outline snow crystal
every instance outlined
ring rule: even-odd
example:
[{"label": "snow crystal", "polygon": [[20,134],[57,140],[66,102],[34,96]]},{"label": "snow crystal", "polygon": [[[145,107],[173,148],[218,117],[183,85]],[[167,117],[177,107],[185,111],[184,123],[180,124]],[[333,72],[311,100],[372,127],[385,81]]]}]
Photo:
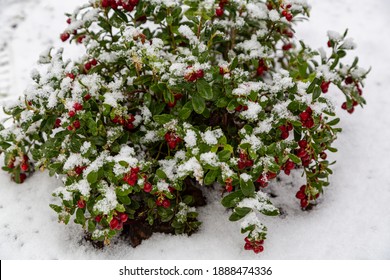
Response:
[{"label": "snow crystal", "polygon": [[164,192],[164,191],[168,192],[169,190],[169,184],[166,182],[161,180],[157,182],[157,188],[160,192]]},{"label": "snow crystal", "polygon": [[253,3],[248,3],[246,8],[247,8],[248,15],[252,18],[257,20],[262,19],[267,19],[267,10],[265,5],[261,5]]},{"label": "snow crystal", "polygon": [[251,149],[255,150],[255,151],[259,150],[262,146],[262,142],[261,142],[260,138],[256,137],[256,135],[254,134],[250,135],[245,135],[245,137],[241,142],[241,144],[248,143],[251,145]]},{"label": "snow crystal", "polygon": [[182,164],[177,167],[177,173],[179,177],[184,177],[188,175],[189,174],[193,174],[195,178],[199,183],[203,183],[203,177],[204,173],[203,169],[198,160],[194,157],[192,157],[186,162]]},{"label": "snow crystal", "polygon": [[330,40],[334,41],[338,41],[342,40],[343,36],[339,33],[335,31],[328,31],[327,34]]},{"label": "snow crystal", "polygon": [[107,151],[103,151],[91,164],[90,163],[83,173],[85,178],[86,178],[88,174],[95,171],[95,172],[99,170],[99,168],[103,167],[105,161],[109,159]]},{"label": "snow crystal", "polygon": [[271,10],[269,13],[269,17],[271,21],[275,21],[274,22],[279,20],[280,18],[279,12],[276,10]]},{"label": "snow crystal", "polygon": [[90,189],[90,185],[87,180],[83,179],[84,180],[81,180],[72,184],[66,188],[70,191],[79,191],[81,195],[87,198],[88,196],[89,198],[91,187]]},{"label": "snow crystal", "polygon": [[240,96],[248,96],[253,90],[253,92],[257,92],[261,90],[266,88],[266,86],[264,83],[260,82],[246,82],[241,84],[240,85],[239,83],[238,88],[235,88],[232,93],[235,95]]},{"label": "snow crystal", "polygon": [[212,131],[210,130],[206,131],[205,133],[201,133],[201,137],[204,143],[208,144],[209,145],[216,145],[218,142],[218,138],[222,137],[223,135],[223,133],[221,129],[217,129]]},{"label": "snow crystal", "polygon": [[106,186],[105,184],[102,191],[104,196],[102,200],[97,201],[93,208],[93,211],[100,213],[104,215],[108,215],[111,211],[115,209],[118,204],[116,193],[114,188]]},{"label": "snow crystal", "polygon": [[207,152],[200,155],[200,161],[203,163],[208,164],[215,167],[218,166],[219,160],[216,154],[216,153],[211,152]]},{"label": "snow crystal", "polygon": [[252,176],[246,173],[242,173],[240,176],[241,179],[245,182],[247,182],[252,179]]},{"label": "snow crystal", "polygon": [[162,171],[164,172],[171,181],[174,181],[176,178],[176,163],[177,165],[176,159],[170,159],[168,160],[161,160],[158,162]]},{"label": "snow crystal", "polygon": [[143,119],[145,124],[147,124],[151,121],[152,115],[152,114],[149,109],[148,107],[144,106],[140,108],[141,112],[141,115]]},{"label": "snow crystal", "polygon": [[91,146],[91,143],[89,141],[85,141],[80,149],[81,154],[86,154]]},{"label": "snow crystal", "polygon": [[53,195],[58,197],[62,197],[64,199],[62,200],[71,201],[73,198],[72,193],[67,190],[68,189],[63,186],[57,188],[53,191]]},{"label": "snow crystal", "polygon": [[259,114],[262,110],[262,108],[258,103],[249,101],[249,102],[247,103],[248,109],[242,112],[241,113],[241,117],[248,120],[253,121],[254,121],[258,120]]},{"label": "snow crystal", "polygon": [[192,148],[196,146],[197,142],[197,136],[195,132],[196,131],[191,130],[187,130],[184,139],[185,143],[187,147]]},{"label": "snow crystal", "polygon": [[353,40],[353,38],[346,38],[343,43],[341,47],[348,50],[356,49],[357,45],[356,44]]},{"label": "snow crystal", "polygon": [[66,170],[72,170],[77,166],[82,166],[88,164],[89,164],[90,161],[87,159],[82,157],[81,154],[75,153],[71,153],[68,158],[64,164],[63,169]]}]

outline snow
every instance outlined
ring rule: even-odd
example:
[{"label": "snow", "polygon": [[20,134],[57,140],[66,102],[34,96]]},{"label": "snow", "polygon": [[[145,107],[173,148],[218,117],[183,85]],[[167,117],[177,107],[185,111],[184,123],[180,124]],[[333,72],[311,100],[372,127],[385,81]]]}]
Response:
[{"label": "snow", "polygon": [[[388,156],[390,152],[389,131],[383,128],[390,127],[390,119],[386,109],[390,106],[387,83],[390,79],[388,68],[390,54],[386,48],[390,40],[389,36],[380,36],[380,31],[390,24],[387,12],[390,8],[390,1],[374,0],[368,5],[364,0],[312,0],[311,21],[302,23],[296,28],[299,38],[303,38],[314,48],[324,47],[327,52],[327,29],[343,32],[349,26],[349,34],[360,47],[353,53],[360,57],[360,64],[366,68],[373,66],[364,90],[368,105],[364,110],[356,110],[352,116],[339,109],[338,113],[342,119],[340,125],[344,129],[336,143],[339,153],[330,156],[332,160],[337,160],[329,189],[325,190],[324,197],[312,211],[301,211],[294,196],[302,182],[299,172],[283,178],[280,182],[272,182],[270,187],[273,194],[278,196],[272,200],[282,209],[282,216],[267,218],[257,215],[268,228],[268,236],[263,254],[256,255],[243,249],[243,236],[239,232],[242,221],[234,223],[228,221],[228,214],[220,202],[219,190],[205,189],[208,205],[199,209],[199,219],[203,222],[200,231],[190,237],[185,235],[177,236],[155,234],[135,249],[120,239],[114,239],[111,245],[102,250],[95,249],[83,239],[83,228],[71,222],[66,226],[57,222],[57,215],[48,205],[57,201],[51,194],[61,183],[55,178],[49,177],[47,172],[36,174],[20,186],[13,183],[5,172],[0,172],[0,259],[7,259],[390,259],[390,220],[388,206],[390,199],[390,160]],[[73,10],[81,2],[77,0],[57,1],[44,0],[36,1],[9,1],[0,11],[0,22],[2,29],[0,36],[0,50],[3,45],[1,39],[7,35],[8,85],[0,87],[8,89],[9,97],[3,99],[3,103],[10,104],[16,95],[22,94],[30,79],[30,74],[40,53],[50,45],[65,46],[57,38],[66,26],[64,12]],[[67,57],[75,56],[83,46],[66,46],[64,52]],[[332,87],[328,94],[334,98],[339,108],[344,97]],[[115,201],[110,199],[108,208],[115,207]],[[16,28],[9,27],[15,22],[19,22]],[[250,218],[256,221],[256,214]]]}]

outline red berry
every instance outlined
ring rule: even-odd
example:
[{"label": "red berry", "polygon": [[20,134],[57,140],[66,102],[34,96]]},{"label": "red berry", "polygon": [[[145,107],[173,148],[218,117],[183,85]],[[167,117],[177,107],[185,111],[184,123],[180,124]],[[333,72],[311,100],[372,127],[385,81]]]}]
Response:
[{"label": "red berry", "polygon": [[287,21],[292,21],[293,17],[294,16],[290,13],[287,13],[285,17],[286,17]]},{"label": "red berry", "polygon": [[119,217],[122,223],[123,221],[123,223],[126,222],[128,219],[128,215],[124,213],[121,213],[119,216]]},{"label": "red berry", "polygon": [[85,201],[81,199],[77,202],[77,207],[81,209],[84,209],[86,205]]},{"label": "red berry", "polygon": [[92,66],[96,66],[97,64],[98,63],[96,59],[92,59],[90,62],[90,63]]},{"label": "red berry", "polygon": [[301,121],[303,121],[303,122],[308,120],[310,116],[310,115],[307,111],[303,111],[305,112],[300,113],[299,118],[300,116]]},{"label": "red berry", "polygon": [[70,34],[68,33],[63,33],[60,35],[60,39],[64,42],[66,41],[70,38]]},{"label": "red berry", "polygon": [[347,110],[348,113],[352,114],[354,112],[355,108],[351,107],[353,108]]},{"label": "red berry", "polygon": [[80,121],[79,120],[75,120],[73,123],[74,128],[76,129],[80,128]]},{"label": "red berry", "polygon": [[320,86],[323,93],[327,93],[329,89],[330,83],[331,83],[330,81],[328,82],[322,81],[321,86]]},{"label": "red berry", "polygon": [[287,131],[283,131],[281,134],[281,138],[284,140],[288,138],[289,136],[289,132]]},{"label": "red berry", "polygon": [[323,153],[320,153],[320,158],[324,160],[327,158],[327,154],[325,152],[321,152]]},{"label": "red berry", "polygon": [[110,2],[112,1],[108,0],[102,0],[101,4],[103,8],[106,8],[110,6]]},{"label": "red berry", "polygon": [[54,127],[57,128],[61,126],[61,120],[57,118],[55,122],[55,123]]},{"label": "red berry", "polygon": [[77,37],[77,43],[81,44],[85,38],[87,36],[83,35],[80,35],[82,36]]},{"label": "red berry", "polygon": [[89,71],[90,70],[92,66],[90,62],[88,62],[84,65],[84,69],[87,71]]},{"label": "red berry", "polygon": [[175,94],[174,97],[175,100],[180,100],[183,96],[183,94],[179,93],[177,94]]},{"label": "red berry", "polygon": [[253,160],[248,160],[246,161],[245,162],[245,166],[248,167],[252,167],[254,163]]},{"label": "red berry", "polygon": [[298,143],[299,147],[302,148],[306,148],[308,144],[306,140],[302,139],[303,140],[299,140]]},{"label": "red berry", "polygon": [[169,208],[171,204],[169,200],[167,199],[166,199],[162,202],[162,206],[165,208]]},{"label": "red berry", "polygon": [[150,182],[146,182],[144,185],[144,191],[148,193],[150,193],[151,192],[153,187],[151,183]]},{"label": "red berry", "polygon": [[139,3],[139,0],[130,0],[129,3],[130,5],[135,6]]},{"label": "red berry", "polygon": [[349,76],[345,79],[345,83],[348,84],[352,84],[354,81],[352,77],[350,76]]},{"label": "red berry", "polygon": [[296,198],[300,199],[301,200],[305,198],[306,198],[306,194],[302,191],[298,191],[296,194]]},{"label": "red berry", "polygon": [[244,245],[244,249],[247,250],[252,250],[253,248],[251,244],[249,243],[247,243]]},{"label": "red berry", "polygon": [[71,24],[71,18],[68,18],[66,22],[69,24]]},{"label": "red berry", "polygon": [[300,202],[302,208],[306,208],[308,205],[309,204],[307,199],[305,198],[301,200],[301,204]]},{"label": "red berry", "polygon": [[72,110],[73,111],[69,111],[68,114],[69,117],[74,117],[76,113],[76,112]]},{"label": "red berry", "polygon": [[29,167],[28,163],[22,163],[21,166],[21,170],[24,171],[28,171]]},{"label": "red berry", "polygon": [[232,192],[233,190],[233,186],[230,184],[229,184],[225,186],[226,191],[228,192]]},{"label": "red berry", "polygon": [[175,107],[177,102],[176,103],[176,99],[174,102],[168,102],[167,104],[169,108],[171,108]]},{"label": "red berry", "polygon": [[342,109],[347,110],[347,104],[348,103],[344,102],[341,107]]},{"label": "red berry", "polygon": [[73,80],[75,79],[75,75],[72,73],[67,73],[66,76]]},{"label": "red berry", "polygon": [[287,161],[285,167],[286,165],[286,169],[290,170],[294,169],[295,165],[292,161],[289,160]]},{"label": "red berry", "polygon": [[90,94],[87,94],[84,96],[84,100],[87,101],[91,99],[91,95]]},{"label": "red berry", "polygon": [[83,109],[83,105],[77,102],[73,105],[73,108],[77,111],[79,111]]},{"label": "red berry", "polygon": [[24,173],[22,173],[19,175],[19,179],[20,183],[23,183],[27,177],[28,176]]},{"label": "red berry", "polygon": [[220,7],[216,9],[215,14],[217,17],[222,17],[224,13],[224,12],[223,8]]},{"label": "red berry", "polygon": [[263,246],[259,246],[257,247],[256,247],[253,249],[256,254],[263,252],[264,248]]},{"label": "red berry", "polygon": [[286,44],[282,47],[283,51],[288,51],[289,50],[294,46],[290,43]]},{"label": "red berry", "polygon": [[69,125],[67,128],[67,130],[72,131],[74,129],[72,125]]},{"label": "red berry", "polygon": [[219,73],[222,75],[226,74],[225,73],[225,71],[223,67],[219,67]]},{"label": "red berry", "polygon": [[84,169],[83,167],[77,166],[76,166],[74,171],[75,171],[77,175],[83,174],[82,173]]},{"label": "red berry", "polygon": [[133,173],[137,174],[140,170],[141,169],[137,166],[132,168],[131,169],[131,173]]},{"label": "red berry", "polygon": [[196,71],[196,78],[199,79],[204,77],[204,72],[201,68],[200,70]]},{"label": "red berry", "polygon": [[132,12],[134,10],[134,6],[133,6],[129,4],[123,4],[123,8],[127,11]]},{"label": "red berry", "polygon": [[267,69],[263,66],[259,66],[256,71],[257,72],[257,76],[262,76],[266,70]]},{"label": "red berry", "polygon": [[333,44],[331,40],[330,39],[327,43],[327,45],[330,49],[331,48]]},{"label": "red berry", "polygon": [[113,218],[110,223],[109,225],[112,230],[116,229],[118,227],[119,223],[119,221],[115,218]]},{"label": "red berry", "polygon": [[310,117],[304,124],[304,126],[310,129],[311,128],[314,126],[314,119]]},{"label": "red berry", "polygon": [[102,218],[99,214],[98,216],[95,217],[95,221],[99,223],[100,223],[100,222]]},{"label": "red berry", "polygon": [[117,228],[116,226],[116,230],[121,230],[123,227],[123,223],[121,222],[119,222]]},{"label": "red berry", "polygon": [[305,148],[302,148],[298,150],[296,154],[299,158],[303,158],[307,156],[307,152],[306,152]]},{"label": "red berry", "polygon": [[239,169],[244,169],[246,166],[245,161],[240,161],[242,160],[238,161],[238,166],[237,164],[238,168]]}]

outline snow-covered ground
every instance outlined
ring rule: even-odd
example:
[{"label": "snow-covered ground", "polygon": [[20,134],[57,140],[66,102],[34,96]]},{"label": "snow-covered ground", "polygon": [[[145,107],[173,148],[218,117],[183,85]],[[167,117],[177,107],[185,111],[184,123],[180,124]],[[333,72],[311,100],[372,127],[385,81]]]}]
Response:
[{"label": "snow-covered ground", "polygon": [[[312,0],[312,16],[310,21],[297,26],[298,35],[315,48],[326,45],[326,31],[330,29],[342,32],[348,27],[358,46],[356,53],[360,58],[360,66],[373,67],[364,90],[368,105],[364,110],[359,109],[351,116],[340,109],[343,131],[336,144],[340,151],[332,157],[339,162],[334,167],[335,173],[321,203],[311,212],[302,212],[294,195],[301,181],[298,174],[272,186],[273,192],[277,194],[276,203],[283,208],[284,215],[265,219],[269,234],[263,254],[257,255],[243,250],[243,237],[239,232],[239,224],[228,222],[228,214],[219,202],[219,194],[212,190],[207,191],[208,205],[200,210],[200,218],[203,222],[202,229],[191,237],[156,234],[135,249],[119,239],[103,250],[98,250],[82,240],[83,232],[78,225],[71,224],[67,226],[57,223],[56,213],[47,206],[53,201],[51,193],[60,183],[46,174],[36,174],[22,185],[13,184],[5,172],[0,171],[0,259],[7,259],[390,259],[390,143],[389,138],[390,117],[387,112],[390,105],[390,95],[386,84],[390,79],[388,46],[390,39],[387,27],[390,23],[387,12],[390,8],[390,0]],[[64,12],[71,11],[83,1],[76,0],[59,1],[51,0],[0,0],[0,92],[6,90],[10,95],[1,102],[6,102],[21,94],[29,81],[29,75],[39,54],[50,45],[61,46],[58,36],[65,26]],[[72,47],[67,49],[67,56],[76,55],[78,50]],[[341,104],[341,96],[332,88],[335,99]]]}]

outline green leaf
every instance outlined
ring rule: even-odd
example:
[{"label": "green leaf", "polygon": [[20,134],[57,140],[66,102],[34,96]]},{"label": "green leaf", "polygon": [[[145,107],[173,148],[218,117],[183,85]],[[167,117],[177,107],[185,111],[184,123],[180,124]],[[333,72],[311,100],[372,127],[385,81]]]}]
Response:
[{"label": "green leaf", "polygon": [[329,126],[333,126],[338,124],[340,122],[340,118],[337,118],[327,123]]},{"label": "green leaf", "polygon": [[238,215],[242,217],[246,216],[248,213],[252,211],[252,209],[247,207],[236,207],[234,210],[234,212]]},{"label": "green leaf", "polygon": [[224,197],[221,202],[223,206],[227,208],[231,208],[237,205],[237,203],[241,201],[244,197],[243,192],[240,190],[233,192]]},{"label": "green leaf", "polygon": [[93,232],[94,231],[96,227],[95,222],[92,221],[94,220],[89,220],[88,223],[88,230],[89,232]]},{"label": "green leaf", "polygon": [[78,208],[76,212],[76,223],[83,225],[85,224],[85,218],[84,213],[82,209]]},{"label": "green leaf", "polygon": [[262,209],[261,213],[267,216],[278,216],[280,213],[278,209],[273,210],[275,211],[263,210]]},{"label": "green leaf", "polygon": [[206,175],[204,178],[204,184],[207,185],[212,185],[216,180],[217,175],[218,177],[219,171],[219,170],[210,170]]},{"label": "green leaf", "polygon": [[154,121],[155,121],[160,124],[164,124],[169,122],[174,119],[175,119],[175,116],[168,114],[164,114],[160,115],[157,115],[153,117]]},{"label": "green leaf", "polygon": [[320,87],[318,86],[316,86],[313,92],[313,100],[316,100],[319,96],[320,98],[320,96],[322,92]]},{"label": "green leaf", "polygon": [[252,180],[248,180],[246,183],[243,179],[240,178],[240,187],[244,196],[249,197],[253,196],[254,192],[255,192],[255,188],[254,184]]},{"label": "green leaf", "polygon": [[221,162],[225,162],[229,160],[231,156],[231,152],[228,150],[225,150],[221,151],[217,154],[219,159]]},{"label": "green leaf", "polygon": [[180,119],[185,120],[189,118],[193,110],[192,102],[190,101],[188,101],[182,108],[179,112],[179,115]]},{"label": "green leaf", "polygon": [[118,9],[114,9],[114,11],[123,21],[127,23],[128,22],[128,18],[127,17],[123,12]]},{"label": "green leaf", "polygon": [[134,85],[142,85],[146,84],[146,83],[151,81],[153,77],[152,75],[146,75],[142,76],[138,78],[136,78],[133,82]]},{"label": "green leaf", "polygon": [[61,207],[57,205],[51,204],[49,205],[55,212],[60,213],[62,212],[62,207]]},{"label": "green leaf", "polygon": [[319,79],[317,78],[315,78],[311,84],[309,86],[307,90],[308,95],[309,94],[313,92],[315,87],[319,84]]},{"label": "green leaf", "polygon": [[194,111],[198,114],[202,114],[206,107],[204,98],[197,94],[194,94],[192,97],[192,103]]},{"label": "green leaf", "polygon": [[235,212],[233,212],[229,218],[229,222],[230,221],[234,222],[239,220],[243,217],[239,215]]},{"label": "green leaf", "polygon": [[197,90],[200,95],[201,96],[207,100],[211,100],[213,97],[213,93],[212,88],[208,82],[204,79],[201,79],[197,80]]},{"label": "green leaf", "polygon": [[300,158],[293,154],[289,154],[288,156],[294,163],[298,164],[302,163],[301,162]]},{"label": "green leaf", "polygon": [[98,173],[97,171],[94,171],[90,172],[87,176],[87,181],[91,184],[93,184],[97,182],[98,178]]}]

